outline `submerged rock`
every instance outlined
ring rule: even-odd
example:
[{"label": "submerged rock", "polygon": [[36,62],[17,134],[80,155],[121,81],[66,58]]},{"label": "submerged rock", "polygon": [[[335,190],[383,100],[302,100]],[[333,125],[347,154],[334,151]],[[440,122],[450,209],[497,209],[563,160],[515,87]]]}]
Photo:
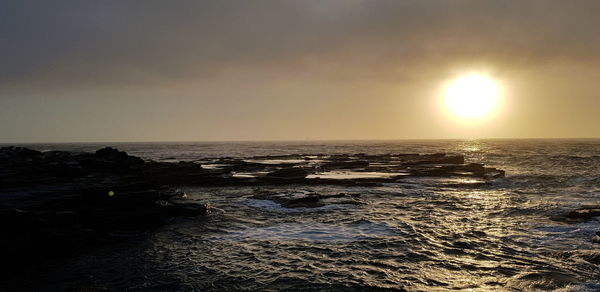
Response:
[{"label": "submerged rock", "polygon": [[567,218],[576,219],[592,220],[595,217],[599,217],[600,215],[600,205],[591,205],[587,206],[583,206],[577,209],[570,212],[566,215]]},{"label": "submerged rock", "polygon": [[283,207],[289,208],[306,207],[318,207],[323,206],[317,193],[308,192],[286,193],[282,193],[266,191],[259,191],[252,196],[253,199],[265,200],[269,200],[275,202],[279,204]]},{"label": "submerged rock", "polygon": [[319,196],[315,195],[308,195],[308,196],[295,199],[292,199],[286,202],[282,203],[282,207],[283,206],[287,208],[306,207],[317,207],[321,205],[322,204],[317,204],[321,201],[320,200]]},{"label": "submerged rock", "polygon": [[506,171],[495,168],[486,168],[488,167],[484,168],[484,177],[490,179],[502,178],[505,177],[505,172]]},{"label": "submerged rock", "polygon": [[262,200],[269,200],[277,203],[286,208],[310,208],[321,207],[330,204],[350,204],[352,205],[363,204],[357,200],[360,196],[360,194],[349,194],[345,193],[331,194],[322,194],[311,192],[282,193],[272,192],[258,192],[252,196],[252,198]]},{"label": "submerged rock", "polygon": [[172,199],[167,202],[167,206],[172,206],[170,215],[173,217],[177,217],[179,216],[184,217],[207,216],[210,210],[210,204],[191,200],[183,199],[179,197],[179,198]]},{"label": "submerged rock", "polygon": [[525,281],[530,283],[529,288],[532,288],[546,291],[551,290],[555,290],[566,286],[573,283],[577,283],[577,275],[570,273],[558,271],[541,271],[537,272],[532,272],[524,273],[516,277],[518,280]]},{"label": "submerged rock", "polygon": [[361,195],[357,193],[351,193],[353,194],[345,193],[337,193],[339,194],[325,195],[320,195],[319,193],[319,197],[323,199],[336,198],[359,198]]},{"label": "submerged rock", "polygon": [[552,217],[553,220],[569,223],[573,223],[584,222],[592,220],[596,218],[596,217],[600,217],[600,205],[584,205],[576,209],[560,215]]}]

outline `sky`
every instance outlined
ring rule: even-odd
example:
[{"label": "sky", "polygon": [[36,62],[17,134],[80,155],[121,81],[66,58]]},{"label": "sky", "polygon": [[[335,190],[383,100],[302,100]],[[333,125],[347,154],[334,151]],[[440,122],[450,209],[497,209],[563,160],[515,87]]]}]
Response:
[{"label": "sky", "polygon": [[[51,1],[7,0],[0,2],[0,143],[34,142],[288,140],[438,139],[473,138],[600,138],[600,1],[525,1],[361,0],[143,1]],[[496,81],[500,90],[500,103],[491,115],[475,120],[466,120],[450,115],[444,104],[444,90],[450,81],[471,73],[483,74]]]}]

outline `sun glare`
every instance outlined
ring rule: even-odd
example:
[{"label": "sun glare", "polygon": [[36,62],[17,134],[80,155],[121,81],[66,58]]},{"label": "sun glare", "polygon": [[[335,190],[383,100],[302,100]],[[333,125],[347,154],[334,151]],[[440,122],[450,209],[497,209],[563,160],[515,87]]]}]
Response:
[{"label": "sun glare", "polygon": [[446,90],[445,97],[445,102],[448,109],[455,115],[462,118],[471,119],[482,118],[492,113],[497,106],[499,99],[499,88],[496,82],[492,79],[483,75],[475,74],[471,74],[458,78],[450,83]]}]

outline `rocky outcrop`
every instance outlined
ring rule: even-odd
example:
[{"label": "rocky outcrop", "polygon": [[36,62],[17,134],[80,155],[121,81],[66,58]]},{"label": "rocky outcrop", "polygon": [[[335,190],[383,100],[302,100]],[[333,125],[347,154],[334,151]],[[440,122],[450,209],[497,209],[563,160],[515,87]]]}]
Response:
[{"label": "rocky outcrop", "polygon": [[73,180],[95,175],[138,175],[145,164],[143,160],[112,148],[105,148],[92,153],[74,153],[59,151],[41,152],[19,147],[5,147],[0,149],[0,182],[4,188],[9,187],[28,186],[33,184],[65,182],[72,182]]},{"label": "rocky outcrop", "polygon": [[[0,228],[3,233],[3,238],[0,242],[0,253],[8,260],[14,255],[35,257],[55,253],[61,250],[68,251],[73,248],[107,240],[118,234],[137,232],[157,226],[170,217],[201,216],[208,214],[208,207],[199,202],[181,199],[177,193],[162,185],[162,181],[148,174],[154,168],[153,164],[113,148],[104,148],[92,153],[74,153],[58,151],[41,152],[19,147],[0,148]],[[184,169],[187,173],[191,168],[177,165],[168,168],[170,173],[173,169]]]},{"label": "rocky outcrop", "polygon": [[[147,161],[113,148],[104,148],[92,153],[83,153],[56,151],[42,152],[20,147],[0,147],[0,227],[8,239],[1,243],[0,250],[7,252],[25,249],[39,249],[38,243],[44,242],[47,247],[54,248],[92,241],[118,234],[141,231],[158,225],[166,219],[172,217],[199,216],[207,215],[211,208],[201,202],[190,200],[172,191],[172,187],[182,185],[221,186],[296,184],[311,185],[319,184],[371,186],[400,180],[405,176],[435,176],[439,177],[468,176],[486,179],[491,179],[503,176],[503,171],[485,167],[481,164],[464,164],[464,156],[443,154],[327,155],[291,155],[242,158],[223,158],[174,163]],[[360,202],[355,195],[341,194],[313,194],[300,195],[278,194],[263,195],[263,199],[273,200],[285,207],[316,207],[331,203],[356,204]],[[319,173],[348,172],[391,173],[387,175],[348,179],[320,178]],[[220,167],[202,167],[211,163]]]},{"label": "rocky outcrop", "polygon": [[360,198],[360,194],[337,193],[338,194],[322,194],[311,192],[278,193],[274,192],[258,192],[252,196],[252,198],[262,200],[269,200],[277,203],[286,208],[310,208],[321,207],[330,204],[352,204],[350,205],[362,204],[362,202],[358,200]]}]

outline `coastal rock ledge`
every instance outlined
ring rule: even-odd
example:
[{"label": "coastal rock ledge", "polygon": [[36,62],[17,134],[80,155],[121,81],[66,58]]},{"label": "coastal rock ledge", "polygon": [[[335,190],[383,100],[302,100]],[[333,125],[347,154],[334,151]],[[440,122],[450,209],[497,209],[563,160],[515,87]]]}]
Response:
[{"label": "coastal rock ledge", "polygon": [[[0,152],[0,226],[4,234],[0,249],[6,258],[32,256],[66,250],[104,240],[110,240],[157,226],[166,219],[174,217],[205,216],[211,211],[208,205],[190,199],[174,190],[175,186],[249,186],[295,184],[374,185],[397,182],[412,176],[445,177],[472,177],[485,181],[504,176],[504,171],[474,163],[466,164],[462,155],[431,154],[343,155],[293,155],[240,158],[222,157],[175,163],[147,161],[110,147],[101,149],[93,153],[79,152],[51,151],[42,152],[20,147],[2,147]],[[285,202],[291,206],[319,205],[328,198],[315,196],[305,200]]]}]

